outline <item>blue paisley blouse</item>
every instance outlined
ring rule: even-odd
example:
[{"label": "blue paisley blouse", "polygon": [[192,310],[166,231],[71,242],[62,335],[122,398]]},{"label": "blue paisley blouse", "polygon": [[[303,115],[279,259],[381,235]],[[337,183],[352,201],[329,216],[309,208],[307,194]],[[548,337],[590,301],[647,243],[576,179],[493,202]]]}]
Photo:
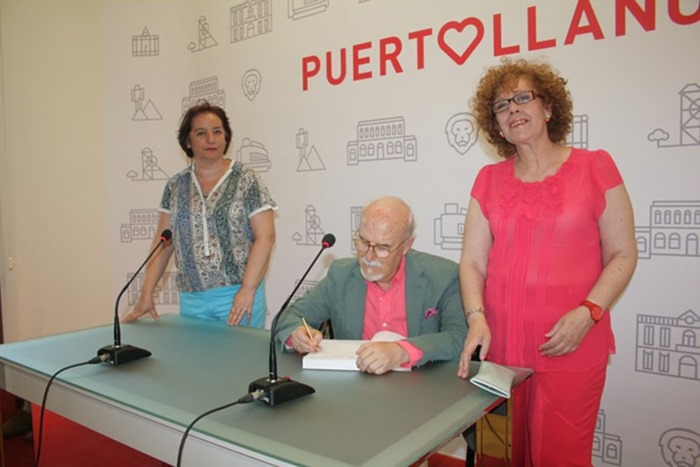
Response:
[{"label": "blue paisley blouse", "polygon": [[178,270],[177,285],[181,292],[205,291],[216,287],[241,284],[245,268],[253,241],[250,219],[259,212],[270,209],[276,210],[277,206],[265,185],[255,171],[239,162],[232,162],[228,170],[208,195],[204,195],[195,175],[193,165],[171,178],[165,187],[159,211],[170,215],[170,227],[172,231],[176,265]]}]

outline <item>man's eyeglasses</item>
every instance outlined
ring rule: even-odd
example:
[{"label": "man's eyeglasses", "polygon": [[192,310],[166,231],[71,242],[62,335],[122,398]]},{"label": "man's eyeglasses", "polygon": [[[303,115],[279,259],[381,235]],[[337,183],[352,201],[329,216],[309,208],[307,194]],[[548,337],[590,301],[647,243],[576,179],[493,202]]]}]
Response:
[{"label": "man's eyeglasses", "polygon": [[384,259],[399,248],[406,242],[407,238],[397,245],[393,247],[383,244],[372,244],[357,233],[353,237],[353,243],[357,252],[363,256],[367,254],[371,247],[374,251],[374,254],[379,258]]},{"label": "man's eyeglasses", "polygon": [[542,96],[535,93],[535,92],[531,90],[529,91],[525,91],[519,92],[515,94],[510,98],[506,99],[502,99],[495,101],[492,105],[492,109],[494,113],[500,113],[510,108],[511,101],[518,105],[522,105],[527,103],[533,100],[537,97],[542,98]]}]

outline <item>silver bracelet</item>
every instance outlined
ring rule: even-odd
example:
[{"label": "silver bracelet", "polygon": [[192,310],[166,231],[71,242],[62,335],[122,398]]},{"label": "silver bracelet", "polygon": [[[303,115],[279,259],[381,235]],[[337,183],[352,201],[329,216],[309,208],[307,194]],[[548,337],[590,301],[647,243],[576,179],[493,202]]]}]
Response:
[{"label": "silver bracelet", "polygon": [[485,311],[483,307],[474,307],[466,310],[465,315],[466,320],[468,321],[471,315],[479,313],[485,316]]}]

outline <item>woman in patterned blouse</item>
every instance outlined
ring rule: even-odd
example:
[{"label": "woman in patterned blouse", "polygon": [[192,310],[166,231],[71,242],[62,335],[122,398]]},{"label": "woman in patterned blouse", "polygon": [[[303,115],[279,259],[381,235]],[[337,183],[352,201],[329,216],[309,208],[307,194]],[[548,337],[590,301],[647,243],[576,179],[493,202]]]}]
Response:
[{"label": "woman in patterned blouse", "polygon": [[158,318],[153,297],[156,285],[162,276],[174,251],[177,269],[177,283],[180,294],[180,314],[205,319],[226,321],[228,325],[264,326],[266,306],[263,281],[275,239],[274,212],[277,207],[264,183],[251,168],[225,157],[232,138],[232,133],[227,115],[223,109],[205,102],[189,109],[183,117],[178,134],[179,144],[192,161],[190,166],[170,179],[165,188],[160,207],[159,225],[153,247],[160,241],[160,232],[167,227],[173,231],[172,240],[165,243],[159,253],[149,261],[140,298],[133,310],[122,321],[128,322],[148,313],[154,318]]}]

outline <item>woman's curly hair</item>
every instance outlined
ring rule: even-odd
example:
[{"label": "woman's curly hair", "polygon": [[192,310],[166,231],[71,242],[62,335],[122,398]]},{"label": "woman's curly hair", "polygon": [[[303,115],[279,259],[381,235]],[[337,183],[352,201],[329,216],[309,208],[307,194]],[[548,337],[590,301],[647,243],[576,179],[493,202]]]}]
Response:
[{"label": "woman's curly hair", "polygon": [[503,58],[500,65],[496,65],[487,69],[479,82],[475,95],[471,100],[471,109],[475,115],[476,122],[479,128],[486,136],[487,141],[495,147],[499,155],[505,158],[512,157],[516,152],[516,147],[500,135],[500,130],[492,107],[498,93],[504,90],[511,90],[517,88],[519,77],[527,78],[532,82],[535,93],[542,96],[545,107],[551,108],[551,118],[547,124],[549,138],[556,143],[564,143],[571,129],[573,117],[573,106],[570,94],[566,87],[567,80],[557,74],[550,64],[543,61],[528,61],[524,59]]}]

